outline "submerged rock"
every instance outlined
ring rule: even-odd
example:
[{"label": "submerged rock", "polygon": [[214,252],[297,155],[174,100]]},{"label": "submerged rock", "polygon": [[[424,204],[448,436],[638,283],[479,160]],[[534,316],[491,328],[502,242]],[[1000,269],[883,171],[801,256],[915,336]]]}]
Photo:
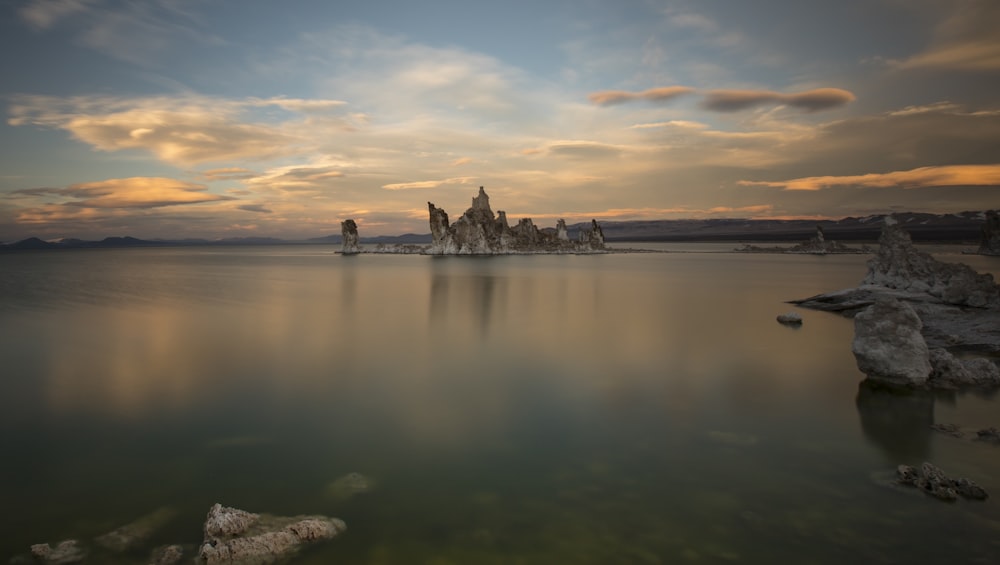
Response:
[{"label": "submerged rock", "polygon": [[130,523],[98,537],[94,539],[97,544],[107,549],[118,552],[122,552],[137,548],[147,541],[153,533],[175,517],[177,513],[172,507],[161,508]]},{"label": "submerged rock", "polygon": [[906,465],[899,465],[897,469],[897,483],[901,485],[910,486],[920,489],[926,494],[945,501],[954,501],[960,496],[968,499],[981,500],[988,498],[988,493],[976,483],[966,478],[951,479],[938,467],[928,462],[924,462],[919,469]]},{"label": "submerged rock", "polygon": [[485,255],[527,253],[587,253],[605,251],[603,231],[594,219],[589,229],[582,229],[576,242],[570,240],[568,230],[564,220],[559,220],[556,229],[539,230],[529,218],[520,219],[514,227],[509,226],[505,211],[500,211],[495,215],[491,208],[488,195],[481,186],[479,192],[472,200],[472,206],[452,224],[445,211],[428,202],[429,221],[432,238],[432,244],[428,253],[441,255],[462,254]]},{"label": "submerged rock", "polygon": [[341,222],[342,234],[342,254],[357,254],[361,252],[359,244],[359,237],[356,222],[352,218]]},{"label": "submerged rock", "polygon": [[347,529],[345,523],[338,519],[319,516],[280,517],[256,514],[215,504],[209,511],[204,527],[205,538],[198,552],[197,562],[208,565],[224,563],[261,564],[274,563],[297,551],[303,544],[332,538]]},{"label": "submerged rock", "polygon": [[980,245],[978,249],[978,253],[986,255],[1000,255],[1000,213],[996,210],[991,210],[986,212],[985,217],[985,223],[982,229],[982,233]]},{"label": "submerged rock", "polygon": [[881,297],[872,306],[855,316],[855,335],[852,345],[858,368],[871,379],[895,385],[918,386],[925,383],[931,372],[927,346],[920,332],[923,323],[910,306],[891,297]]},{"label": "submerged rock", "polygon": [[185,553],[183,546],[175,545],[164,546],[154,549],[150,557],[150,565],[174,565],[181,562],[184,557]]},{"label": "submerged rock", "polygon": [[934,388],[950,388],[954,389],[968,387],[990,388],[1000,386],[1000,368],[987,359],[978,358],[963,360],[955,357],[945,349],[937,348],[929,350],[929,358],[932,368],[930,379]]},{"label": "submerged rock", "polygon": [[30,551],[32,557],[37,561],[47,565],[64,565],[82,562],[86,556],[86,552],[79,544],[78,540],[66,540],[58,543],[54,548],[49,544],[36,544],[31,546]]},{"label": "submerged rock", "polygon": [[1000,444],[1000,429],[991,426],[990,428],[982,429],[977,432],[976,437],[977,440]]},{"label": "submerged rock", "polygon": [[374,488],[374,482],[371,478],[356,472],[351,472],[329,483],[325,488],[325,492],[328,496],[339,499],[347,499],[355,495],[367,492]]}]

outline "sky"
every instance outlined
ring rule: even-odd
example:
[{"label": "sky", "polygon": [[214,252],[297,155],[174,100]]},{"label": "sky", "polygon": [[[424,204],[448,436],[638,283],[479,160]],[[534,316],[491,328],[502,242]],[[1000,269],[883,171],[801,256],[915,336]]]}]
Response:
[{"label": "sky", "polygon": [[341,220],[354,218],[362,236],[428,233],[427,201],[458,217],[483,185],[495,210],[548,227],[563,217],[567,222],[725,217],[762,218],[838,218],[901,211],[951,213],[1000,207],[1000,3],[995,0],[624,0],[386,1],[257,0],[13,0],[0,6],[0,239],[125,236],[146,238],[313,237],[339,233]]}]

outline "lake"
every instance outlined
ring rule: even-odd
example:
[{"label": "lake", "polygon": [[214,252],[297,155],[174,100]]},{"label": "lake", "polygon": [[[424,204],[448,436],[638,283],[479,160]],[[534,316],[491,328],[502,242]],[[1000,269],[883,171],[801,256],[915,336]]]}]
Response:
[{"label": "lake", "polygon": [[[153,545],[199,542],[205,513],[213,503],[280,515],[323,514],[345,519],[349,531],[330,542],[308,547],[293,563],[804,563],[999,562],[1000,548],[1000,447],[933,433],[931,422],[1000,427],[1000,399],[974,394],[896,395],[864,388],[851,351],[852,321],[833,314],[800,310],[805,322],[798,330],[775,323],[775,315],[794,309],[784,301],[856,285],[864,275],[867,256],[806,256],[709,253],[735,247],[729,244],[653,245],[684,253],[490,257],[338,256],[330,246],[212,247],[16,252],[0,254],[0,450],[1,561],[28,550],[30,544],[76,538],[85,541],[165,506],[177,512],[142,548],[119,557],[94,552],[92,563],[144,563]],[[987,502],[948,504],[878,484],[899,463],[916,464],[929,459],[951,475],[970,477],[995,495]],[[352,471],[371,478],[372,489],[349,497],[330,494],[330,483]],[[936,248],[942,259],[965,261],[983,272],[1000,273],[1000,260]]]}]

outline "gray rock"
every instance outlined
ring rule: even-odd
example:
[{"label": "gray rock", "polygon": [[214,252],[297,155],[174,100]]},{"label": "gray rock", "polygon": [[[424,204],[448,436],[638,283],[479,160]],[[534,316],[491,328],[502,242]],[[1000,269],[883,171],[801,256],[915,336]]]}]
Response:
[{"label": "gray rock", "polygon": [[210,509],[205,525],[205,539],[198,551],[197,562],[208,565],[238,563],[244,565],[253,565],[275,563],[296,552],[303,544],[330,539],[347,529],[345,523],[338,519],[321,516],[281,517],[255,514],[217,504]]},{"label": "gray rock", "polygon": [[137,548],[148,540],[150,536],[176,516],[176,510],[165,506],[130,523],[98,537],[94,539],[97,544],[107,549],[118,552],[122,552]]},{"label": "gray rock", "polygon": [[923,323],[910,306],[891,297],[879,297],[874,304],[855,316],[855,335],[852,345],[858,368],[871,379],[893,385],[920,386],[926,382],[931,372],[928,348],[920,332]]},{"label": "gray rock", "polygon": [[801,325],[803,321],[801,316],[796,312],[788,312],[783,314],[778,315],[776,319],[779,323],[787,325]]},{"label": "gray rock", "polygon": [[30,553],[35,560],[48,565],[63,565],[82,562],[86,558],[86,553],[77,540],[66,540],[58,543],[54,548],[49,544],[36,544],[31,546]]},{"label": "gray rock", "polygon": [[982,229],[981,243],[978,249],[978,253],[988,255],[1000,255],[1000,213],[996,210],[991,210],[986,212],[984,225]]},{"label": "gray rock", "polygon": [[359,236],[356,222],[352,218],[341,222],[342,234],[342,254],[357,254],[361,252],[359,241]]},{"label": "gray rock", "polygon": [[951,479],[938,467],[928,462],[924,462],[919,469],[906,465],[898,465],[897,470],[897,484],[911,486],[919,489],[928,495],[944,501],[955,501],[960,496],[968,499],[981,500],[988,498],[988,493],[976,483],[966,478]]}]

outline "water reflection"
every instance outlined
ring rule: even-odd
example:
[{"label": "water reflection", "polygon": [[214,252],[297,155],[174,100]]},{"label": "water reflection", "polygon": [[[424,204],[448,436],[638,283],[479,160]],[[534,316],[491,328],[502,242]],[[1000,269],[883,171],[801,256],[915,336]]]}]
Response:
[{"label": "water reflection", "polygon": [[918,462],[929,458],[935,398],[932,393],[924,391],[904,391],[889,389],[865,380],[859,384],[856,400],[856,404],[862,429],[867,439],[883,451],[890,464],[898,464],[906,462]]},{"label": "water reflection", "polygon": [[[451,322],[460,321],[466,322],[477,328],[480,338],[488,335],[494,313],[497,309],[495,303],[498,296],[502,298],[506,292],[506,279],[495,272],[497,262],[504,259],[491,257],[473,258],[458,258],[437,257],[432,259],[429,311],[429,319],[433,327],[441,328]],[[457,259],[476,262],[475,269],[456,272],[454,263]]]}]

